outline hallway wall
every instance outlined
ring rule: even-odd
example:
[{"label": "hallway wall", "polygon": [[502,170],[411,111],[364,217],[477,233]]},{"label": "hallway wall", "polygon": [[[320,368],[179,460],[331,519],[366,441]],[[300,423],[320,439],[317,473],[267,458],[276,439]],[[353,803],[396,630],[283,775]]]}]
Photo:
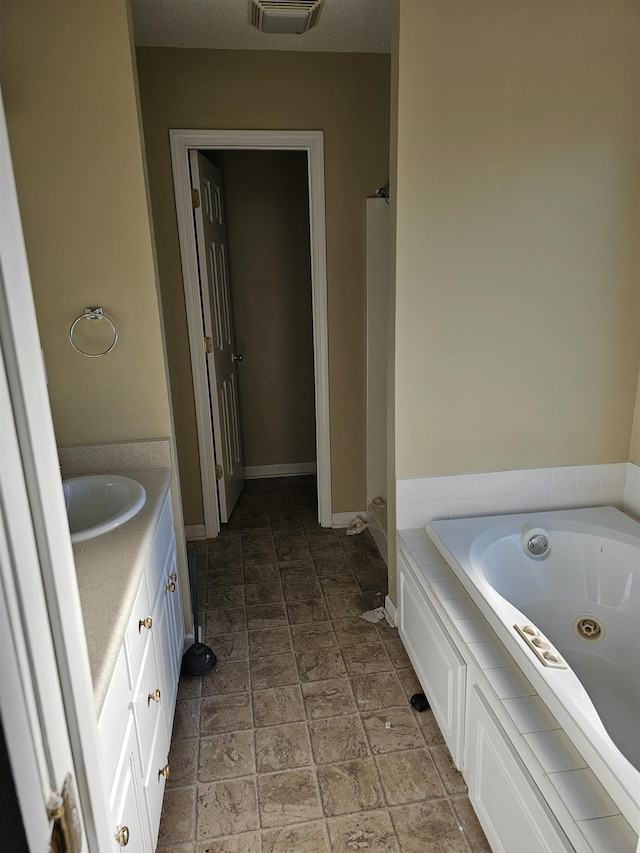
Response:
[{"label": "hallway wall", "polygon": [[307,157],[305,152],[255,151],[216,151],[204,153],[222,169],[236,348],[244,357],[237,370],[241,418],[242,441],[245,467],[316,462],[315,415]]},{"label": "hallway wall", "polygon": [[348,512],[365,508],[365,199],[388,180],[390,56],[384,55],[142,48],[137,51],[140,92],[168,349],[186,524],[199,524],[203,519],[196,427],[168,137],[169,128],[324,130],[325,137],[330,398],[333,512]]}]

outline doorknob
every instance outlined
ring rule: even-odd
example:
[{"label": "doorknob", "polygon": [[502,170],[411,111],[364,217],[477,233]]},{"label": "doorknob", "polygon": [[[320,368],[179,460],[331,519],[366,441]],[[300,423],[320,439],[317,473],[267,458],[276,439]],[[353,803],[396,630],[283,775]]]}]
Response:
[{"label": "doorknob", "polygon": [[233,354],[231,359],[235,362],[242,362],[244,357],[243,358],[243,354]]}]

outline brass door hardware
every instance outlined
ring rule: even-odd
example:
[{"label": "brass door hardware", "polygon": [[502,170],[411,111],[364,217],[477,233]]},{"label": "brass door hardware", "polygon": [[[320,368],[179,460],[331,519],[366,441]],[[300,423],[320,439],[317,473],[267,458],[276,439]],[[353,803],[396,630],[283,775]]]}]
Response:
[{"label": "brass door hardware", "polygon": [[178,577],[176,572],[174,572],[169,576],[168,580],[171,581],[176,582]]},{"label": "brass door hardware", "polygon": [[166,590],[172,593],[176,591],[176,584],[173,582],[171,582],[166,585]]},{"label": "brass door hardware", "polygon": [[153,622],[152,617],[146,617],[145,619],[139,620],[139,632],[141,631],[143,627],[147,629],[151,629],[152,627]]},{"label": "brass door hardware", "polygon": [[116,839],[120,847],[124,847],[128,845],[130,835],[129,830],[127,826],[123,826],[117,834]]},{"label": "brass door hardware", "polygon": [[158,771],[158,778],[162,777],[166,780],[168,780],[170,775],[170,767],[168,763],[165,766]]},{"label": "brass door hardware", "polygon": [[68,773],[63,784],[62,792],[53,794],[48,803],[47,811],[49,819],[54,822],[51,841],[51,853],[80,853],[82,846],[82,832],[79,813],[76,802],[76,796],[72,776]]},{"label": "brass door hardware", "polygon": [[160,689],[156,689],[151,693],[148,694],[148,706],[152,701],[158,703],[159,703],[161,698],[161,693]]}]

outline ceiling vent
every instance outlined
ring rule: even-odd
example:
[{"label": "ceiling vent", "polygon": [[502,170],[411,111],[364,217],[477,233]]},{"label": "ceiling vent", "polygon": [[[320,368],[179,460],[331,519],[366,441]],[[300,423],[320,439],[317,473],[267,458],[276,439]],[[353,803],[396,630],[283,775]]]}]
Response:
[{"label": "ceiling vent", "polygon": [[266,33],[289,34],[300,34],[309,30],[317,23],[324,0],[249,0],[249,22],[261,31]]}]

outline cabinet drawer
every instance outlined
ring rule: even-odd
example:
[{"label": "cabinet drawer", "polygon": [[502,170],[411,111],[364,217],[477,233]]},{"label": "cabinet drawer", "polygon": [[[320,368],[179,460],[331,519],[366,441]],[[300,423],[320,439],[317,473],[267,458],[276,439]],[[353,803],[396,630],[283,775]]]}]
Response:
[{"label": "cabinet drawer", "polygon": [[111,800],[119,760],[128,725],[132,718],[130,706],[131,693],[125,653],[123,646],[119,654],[111,681],[98,722],[98,728],[103,771],[108,794]]},{"label": "cabinet drawer", "polygon": [[143,775],[148,767],[156,730],[162,715],[162,703],[167,700],[162,689],[162,685],[158,672],[153,642],[150,640],[143,664],[143,668],[133,706],[140,753],[140,759]]},{"label": "cabinet drawer", "polygon": [[173,526],[173,518],[170,494],[168,494],[163,507],[152,545],[146,572],[150,603],[155,599],[157,590],[160,584],[164,582],[164,570],[168,554],[175,538]]},{"label": "cabinet drawer", "polygon": [[125,645],[127,657],[130,685],[132,691],[136,690],[142,666],[142,662],[151,638],[152,622],[150,627],[145,627],[146,621],[152,617],[151,607],[145,577],[143,576],[125,635]]},{"label": "cabinet drawer", "polygon": [[154,608],[154,616],[158,629],[154,636],[158,673],[161,683],[164,717],[164,721],[168,742],[170,741],[177,690],[178,676],[175,664],[175,651],[173,647],[174,638],[172,628],[170,606],[175,597],[179,595],[179,589],[176,582],[176,591],[171,593],[164,585],[158,592],[158,596]]},{"label": "cabinet drawer", "polygon": [[[170,670],[170,680],[173,686],[174,696],[177,692],[182,656],[184,649],[184,626],[182,610],[180,581],[176,581],[174,592],[167,592],[167,608],[168,614],[167,621]],[[167,574],[178,576],[175,546],[171,555],[171,561],[167,569]]]}]

